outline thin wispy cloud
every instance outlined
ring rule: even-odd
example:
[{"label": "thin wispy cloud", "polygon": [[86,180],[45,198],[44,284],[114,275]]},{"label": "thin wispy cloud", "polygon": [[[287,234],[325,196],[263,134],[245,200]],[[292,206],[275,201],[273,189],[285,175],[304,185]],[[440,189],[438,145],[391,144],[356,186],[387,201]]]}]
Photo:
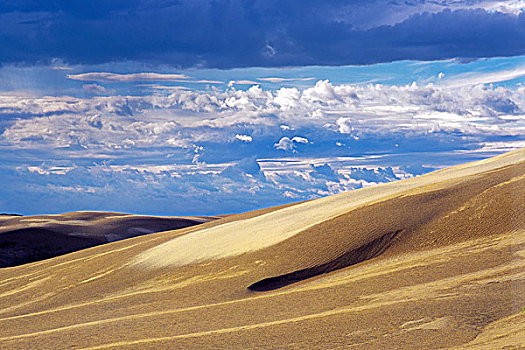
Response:
[{"label": "thin wispy cloud", "polygon": [[251,80],[232,80],[228,82],[228,86],[239,85],[258,85],[259,83],[255,81]]},{"label": "thin wispy cloud", "polygon": [[188,87],[182,86],[173,86],[157,84],[139,84],[138,86],[142,87],[146,87],[155,90],[192,90]]},{"label": "thin wispy cloud", "polygon": [[309,78],[287,78],[273,77],[270,77],[266,78],[258,78],[257,80],[266,82],[277,83],[287,82],[294,81],[309,81],[314,80],[316,79],[311,77]]},{"label": "thin wispy cloud", "polygon": [[[207,80],[203,79],[205,80],[185,80],[184,82],[188,83],[205,84],[224,84],[224,82],[223,81],[215,80]],[[182,80],[181,81],[182,83]]]},{"label": "thin wispy cloud", "polygon": [[159,81],[169,81],[178,82],[190,79],[189,77],[183,74],[154,73],[133,73],[123,74],[104,72],[89,72],[91,73],[72,74],[68,74],[67,78],[72,80],[87,81],[110,82],[110,83],[121,82],[136,82]]},{"label": "thin wispy cloud", "polygon": [[450,87],[472,86],[473,85],[494,83],[503,82],[520,78],[525,76],[525,66],[516,69],[482,73],[476,72],[470,72],[457,75],[453,77],[444,79],[444,74],[440,73],[441,84]]},{"label": "thin wispy cloud", "polygon": [[51,66],[50,68],[54,70],[61,71],[69,71],[73,70],[73,68],[66,66]]}]

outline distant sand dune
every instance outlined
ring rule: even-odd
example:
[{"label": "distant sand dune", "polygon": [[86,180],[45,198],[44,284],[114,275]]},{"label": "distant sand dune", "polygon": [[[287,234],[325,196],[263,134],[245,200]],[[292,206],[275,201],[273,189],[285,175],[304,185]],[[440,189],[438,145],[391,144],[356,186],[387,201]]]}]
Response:
[{"label": "distant sand dune", "polygon": [[40,260],[110,242],[149,233],[183,228],[210,221],[214,217],[159,217],[100,212],[74,212],[56,215],[22,216],[14,216],[4,215],[0,220],[0,267],[14,266]]}]

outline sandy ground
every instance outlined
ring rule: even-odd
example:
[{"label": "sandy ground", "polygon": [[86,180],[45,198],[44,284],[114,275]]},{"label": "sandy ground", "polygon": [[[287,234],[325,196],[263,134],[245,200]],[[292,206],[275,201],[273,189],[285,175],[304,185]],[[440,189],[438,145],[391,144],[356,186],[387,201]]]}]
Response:
[{"label": "sandy ground", "polygon": [[[349,203],[350,193],[290,206],[237,215],[180,230],[151,234],[103,245],[47,260],[0,270],[0,348],[5,349],[183,349],[525,349],[525,150],[520,150],[494,159],[439,171],[428,175],[417,186],[393,185],[392,192],[379,190],[359,204]],[[281,218],[291,212],[291,223],[276,236],[271,233],[276,227],[272,218]],[[236,236],[241,243],[251,239],[259,243],[229,253],[230,243]],[[214,235],[225,231],[230,237],[223,241]],[[265,286],[264,292],[249,290],[252,285]],[[333,202],[346,206],[344,210],[332,209]],[[323,212],[315,218],[310,217],[311,210]],[[259,220],[266,221],[270,228],[265,229]],[[199,250],[198,254],[188,253],[191,249]]]}]

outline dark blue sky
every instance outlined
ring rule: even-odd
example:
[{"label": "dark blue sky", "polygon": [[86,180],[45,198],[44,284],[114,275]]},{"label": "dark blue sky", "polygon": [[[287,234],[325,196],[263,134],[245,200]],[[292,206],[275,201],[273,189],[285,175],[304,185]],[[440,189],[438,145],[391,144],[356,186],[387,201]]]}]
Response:
[{"label": "dark blue sky", "polygon": [[525,15],[513,1],[504,2],[498,7],[491,1],[393,1],[233,0],[215,1],[199,0],[116,0],[74,1],[58,0],[44,1],[15,0],[3,1],[0,7],[0,63],[45,63],[58,58],[70,64],[91,64],[129,60],[182,67],[208,67],[225,68],[258,66],[277,67],[284,66],[369,64],[399,60],[437,60],[457,57],[467,59],[486,57],[521,55],[525,53]]}]

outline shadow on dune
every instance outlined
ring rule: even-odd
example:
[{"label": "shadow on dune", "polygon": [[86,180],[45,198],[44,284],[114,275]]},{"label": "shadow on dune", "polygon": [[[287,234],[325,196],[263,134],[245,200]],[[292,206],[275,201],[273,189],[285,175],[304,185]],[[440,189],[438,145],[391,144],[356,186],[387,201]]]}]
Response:
[{"label": "shadow on dune", "polygon": [[101,241],[96,239],[83,237],[77,237],[55,232],[47,229],[39,228],[24,228],[0,234],[0,267],[10,267],[41,260],[68,253],[105,243],[105,241]]},{"label": "shadow on dune", "polygon": [[0,268],[15,266],[46,259],[123,239],[151,233],[179,229],[203,223],[215,219],[214,217],[152,217],[117,213],[95,212],[75,212],[66,214],[52,215],[28,216],[4,215],[4,219],[0,223]]},{"label": "shadow on dune", "polygon": [[263,279],[249,286],[248,289],[252,291],[269,291],[281,288],[300,281],[323,274],[354,265],[373,258],[383,253],[392,243],[396,237],[400,234],[401,230],[397,230],[386,234],[358,248],[348,252],[333,260],[317,266],[307,268],[278,276]]}]

